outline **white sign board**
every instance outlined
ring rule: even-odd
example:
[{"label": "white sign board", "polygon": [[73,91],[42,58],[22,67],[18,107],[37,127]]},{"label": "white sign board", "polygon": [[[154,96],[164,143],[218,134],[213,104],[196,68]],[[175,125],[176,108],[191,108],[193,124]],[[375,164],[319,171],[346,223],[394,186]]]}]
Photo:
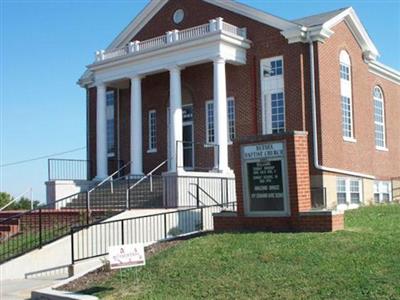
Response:
[{"label": "white sign board", "polygon": [[109,251],[108,259],[110,263],[110,269],[116,269],[132,267],[141,266],[145,265],[145,261],[144,244],[128,244],[130,245],[110,246]]},{"label": "white sign board", "polygon": [[284,154],[284,148],[283,143],[265,143],[267,144],[250,145],[244,146],[243,149],[243,156],[244,160],[254,160],[267,158],[270,159],[276,157],[282,157]]}]

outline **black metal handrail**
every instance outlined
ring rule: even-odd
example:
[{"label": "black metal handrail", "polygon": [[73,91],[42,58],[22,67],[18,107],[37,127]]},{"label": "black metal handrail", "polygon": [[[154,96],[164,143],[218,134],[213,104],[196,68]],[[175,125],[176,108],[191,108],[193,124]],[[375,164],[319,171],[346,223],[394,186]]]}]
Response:
[{"label": "black metal handrail", "polygon": [[[71,260],[72,264],[84,260],[96,257],[103,256],[108,254],[108,247],[117,243],[124,244],[130,242],[135,242],[139,239],[144,243],[174,238],[184,234],[189,234],[209,230],[213,227],[212,218],[212,214],[221,210],[221,205],[209,205],[204,206],[182,209],[147,215],[114,220],[79,226],[75,226],[71,227],[70,235],[71,245]],[[236,211],[236,202],[228,202],[224,208]],[[91,238],[90,249],[80,249],[87,244],[83,239],[87,239]],[[176,226],[177,219],[179,223],[179,218],[185,219],[180,229]],[[99,230],[103,233],[103,237],[100,241],[96,239]],[[151,222],[152,228],[143,224]],[[210,212],[205,216],[204,212]],[[137,228],[142,229],[140,233]]]},{"label": "black metal handrail", "polygon": [[[196,204],[198,208],[201,204],[206,205],[200,200],[200,196],[201,192],[203,194],[209,199],[217,205],[223,207],[224,203],[223,199],[225,198],[225,203],[229,203],[229,181],[234,181],[234,179],[232,178],[213,178],[214,180],[216,180],[220,181],[221,201],[222,202],[219,202],[204,189],[200,186],[199,180],[202,179],[199,177],[194,177],[198,180],[197,181],[196,183],[190,183],[190,185],[192,185],[196,187],[196,194],[191,196],[194,196],[196,200]],[[225,197],[224,194],[224,181],[225,183]],[[194,178],[192,177],[185,177],[188,178]],[[212,178],[207,178],[208,179],[212,179]]]}]

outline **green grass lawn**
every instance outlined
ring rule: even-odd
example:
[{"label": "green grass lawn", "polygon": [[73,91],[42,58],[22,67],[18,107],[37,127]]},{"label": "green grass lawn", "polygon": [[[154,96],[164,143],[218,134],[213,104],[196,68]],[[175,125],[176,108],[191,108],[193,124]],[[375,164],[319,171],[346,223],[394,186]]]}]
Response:
[{"label": "green grass lawn", "polygon": [[346,212],[345,217],[346,230],[334,233],[256,233],[214,234],[185,241],[150,258],[146,266],[139,269],[127,269],[123,271],[123,281],[118,273],[90,289],[93,294],[106,299],[290,299],[400,299],[400,205],[392,205],[373,206]]}]

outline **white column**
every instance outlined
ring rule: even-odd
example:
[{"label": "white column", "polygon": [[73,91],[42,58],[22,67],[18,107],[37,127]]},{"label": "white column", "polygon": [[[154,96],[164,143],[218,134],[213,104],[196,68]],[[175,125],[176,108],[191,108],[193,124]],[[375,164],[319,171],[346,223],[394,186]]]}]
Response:
[{"label": "white column", "polygon": [[96,179],[105,179],[108,175],[108,168],[107,145],[107,132],[106,109],[106,86],[102,83],[97,84],[97,100],[96,123],[96,164],[97,170],[96,175]]},{"label": "white column", "polygon": [[182,115],[182,107],[181,84],[181,78],[180,71],[179,67],[175,66],[170,69],[170,142],[171,152],[170,150],[171,158],[170,171],[173,172],[177,171],[177,167],[183,167],[183,148],[181,142],[183,138]]},{"label": "white column", "polygon": [[215,157],[215,162],[214,164],[217,169],[222,172],[230,170],[228,166],[228,149],[227,106],[226,83],[225,60],[219,56],[218,58],[214,59],[214,81],[213,85],[214,101],[214,119],[215,141],[218,146],[218,153]]},{"label": "white column", "polygon": [[141,78],[138,76],[134,76],[136,77],[131,78],[131,101],[130,124],[131,135],[130,140],[131,173],[133,175],[139,175],[143,174],[143,148],[142,125],[142,107],[141,84]]}]

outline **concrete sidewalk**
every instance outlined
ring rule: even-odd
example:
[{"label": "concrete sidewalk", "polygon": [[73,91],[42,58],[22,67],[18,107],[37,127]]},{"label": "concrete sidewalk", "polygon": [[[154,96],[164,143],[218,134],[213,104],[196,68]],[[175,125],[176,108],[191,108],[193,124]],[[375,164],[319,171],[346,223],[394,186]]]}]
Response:
[{"label": "concrete sidewalk", "polygon": [[14,280],[4,280],[0,281],[0,300],[22,300],[31,298],[31,292],[34,290],[42,289],[56,284],[62,280],[48,279],[18,279]]}]

